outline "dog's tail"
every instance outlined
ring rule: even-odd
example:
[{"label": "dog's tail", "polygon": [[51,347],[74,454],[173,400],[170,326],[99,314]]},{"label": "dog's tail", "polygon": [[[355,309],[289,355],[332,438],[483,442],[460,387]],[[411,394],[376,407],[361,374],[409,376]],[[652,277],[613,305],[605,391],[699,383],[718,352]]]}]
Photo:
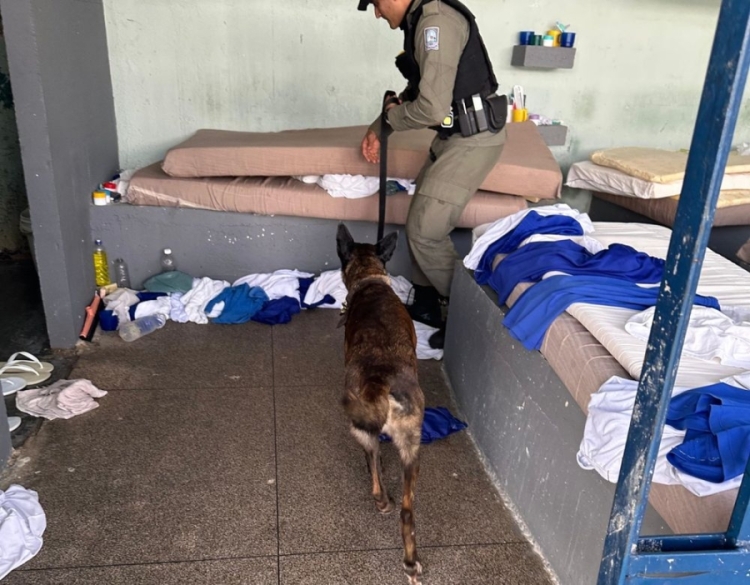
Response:
[{"label": "dog's tail", "polygon": [[372,434],[376,434],[380,432],[386,423],[389,410],[389,402],[388,398],[390,391],[389,385],[385,382],[380,380],[366,380],[361,387],[356,396],[350,392],[346,394],[343,400],[344,407],[352,423],[355,427]]}]

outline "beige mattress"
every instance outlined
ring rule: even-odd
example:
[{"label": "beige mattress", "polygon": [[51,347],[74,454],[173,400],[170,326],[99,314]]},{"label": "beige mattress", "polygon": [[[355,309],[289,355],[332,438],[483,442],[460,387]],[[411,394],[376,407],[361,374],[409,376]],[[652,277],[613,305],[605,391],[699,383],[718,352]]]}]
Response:
[{"label": "beige mattress", "polygon": [[[666,183],[682,180],[685,175],[688,157],[688,153],[684,151],[669,151],[660,149],[639,147],[624,147],[599,151],[592,154],[591,160],[598,165],[614,168],[634,177],[657,183]],[[725,172],[727,174],[750,172],[750,156],[744,156],[737,153],[730,153]]]},{"label": "beige mattress", "polygon": [[[310,185],[289,177],[196,178],[178,178],[167,175],[161,168],[161,163],[156,163],[137,172],[132,179],[125,200],[131,204],[167,207],[185,207],[232,212],[356,221],[378,221],[378,196],[361,199],[333,198],[325,191],[316,185]],[[471,228],[510,215],[528,207],[526,201],[520,197],[479,191],[475,194],[459,220],[458,227]],[[403,193],[388,196],[386,222],[404,226],[411,200],[409,195]]]},{"label": "beige mattress", "polygon": [[[559,316],[553,323],[546,334],[541,350],[542,354],[567,388],[582,411],[587,415],[590,398],[612,375],[632,379],[619,363],[580,322],[566,312]],[[714,533],[727,531],[738,490],[732,490],[705,497],[695,496],[682,486],[653,483],[651,489],[649,502],[676,534]],[[508,306],[512,306],[526,289],[530,287],[531,283],[520,283],[508,299]]]},{"label": "beige mattress", "polygon": [[[593,193],[596,197],[645,216],[665,226],[672,227],[673,225],[679,200],[674,198],[652,199],[640,199],[604,193]],[[731,206],[724,206],[716,209],[714,227],[750,225],[750,203],[741,203],[745,199],[739,198],[734,200],[740,204]]]},{"label": "beige mattress", "polygon": [[[171,176],[187,178],[206,177],[261,177],[338,174],[378,176],[380,167],[367,162],[361,154],[361,142],[367,126],[295,130],[272,133],[253,133],[211,130],[200,130],[186,141],[170,150],[163,163],[163,170]],[[559,197],[562,184],[562,171],[534,123],[510,123],[507,127],[507,142],[499,162],[481,186],[482,190],[534,199],[550,199]],[[415,180],[428,157],[429,147],[436,133],[429,130],[393,133],[389,141],[388,176]]]}]

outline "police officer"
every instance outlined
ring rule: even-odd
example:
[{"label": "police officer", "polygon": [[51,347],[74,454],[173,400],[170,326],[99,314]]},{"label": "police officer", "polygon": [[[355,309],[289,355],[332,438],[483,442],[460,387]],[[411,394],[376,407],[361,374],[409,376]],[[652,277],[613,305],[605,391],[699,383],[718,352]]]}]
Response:
[{"label": "police officer", "polygon": [[[498,87],[489,58],[472,13],[457,0],[359,0],[359,10],[365,10],[373,3],[376,17],[386,20],[392,29],[402,28],[405,36],[404,51],[396,60],[397,66],[407,80],[407,88],[396,101],[387,106],[385,121],[394,131],[431,128],[438,133],[431,146],[430,155],[417,180],[416,192],[411,203],[406,229],[413,266],[414,302],[408,309],[413,319],[441,328],[429,341],[434,348],[443,348],[448,298],[457,254],[450,237],[465,207],[500,158],[506,135],[504,127],[507,100],[494,94]],[[362,143],[363,156],[370,162],[379,163],[380,117],[369,129]]]}]

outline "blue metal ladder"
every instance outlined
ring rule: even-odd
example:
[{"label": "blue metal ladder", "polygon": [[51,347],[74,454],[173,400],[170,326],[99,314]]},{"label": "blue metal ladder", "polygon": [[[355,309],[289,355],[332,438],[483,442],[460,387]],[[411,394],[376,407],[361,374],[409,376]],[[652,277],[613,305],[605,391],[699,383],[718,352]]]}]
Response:
[{"label": "blue metal ladder", "polygon": [[750,464],[746,471],[727,533],[640,538],[640,533],[656,459],[685,336],[689,315],[701,270],[750,64],[750,0],[723,0],[688,161],[684,184],[679,203],[655,314],[609,524],[597,585],[721,585],[750,584]]}]

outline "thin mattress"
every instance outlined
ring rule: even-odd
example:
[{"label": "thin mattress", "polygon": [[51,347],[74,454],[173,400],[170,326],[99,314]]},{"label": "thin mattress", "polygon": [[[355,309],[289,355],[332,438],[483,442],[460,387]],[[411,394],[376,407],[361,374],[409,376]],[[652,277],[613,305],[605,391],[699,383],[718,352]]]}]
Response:
[{"label": "thin mattress", "polygon": [[[171,177],[162,170],[160,162],[138,171],[133,177],[125,198],[127,202],[136,205],[168,207],[182,207],[243,213],[331,219],[346,221],[378,221],[378,196],[359,199],[334,198],[317,185],[307,184],[290,177],[184,178]],[[499,219],[527,208],[526,200],[520,197],[480,191],[475,194],[459,219],[458,227],[470,228]],[[388,224],[405,225],[411,198],[406,192],[388,196],[386,219]]]},{"label": "thin mattress", "polygon": [[[554,321],[545,337],[541,352],[565,385],[576,403],[587,415],[590,398],[611,376],[638,379],[645,352],[645,344],[631,337],[624,329],[624,310],[580,304],[574,304]],[[680,485],[652,484],[650,503],[675,533],[724,532],[727,528],[737,495],[737,489],[699,498]],[[742,290],[748,290],[750,274],[709,250],[699,288],[699,293],[715,295],[727,305],[750,305],[750,299],[742,297]],[[639,224],[622,224],[594,222],[596,230],[591,236],[599,240],[605,245],[616,242],[625,243],[656,256],[665,256],[671,231],[659,226]],[[728,374],[739,373],[735,369],[684,358],[681,361],[680,373],[683,377],[693,368],[699,368],[699,378],[716,381]],[[510,307],[531,284],[522,282],[515,289],[507,302]],[[636,311],[626,311],[630,316]],[[686,381],[682,377],[677,383]]]},{"label": "thin mattress", "polygon": [[[378,176],[378,166],[367,162],[361,155],[361,141],[368,127],[356,126],[336,128],[293,130],[271,133],[238,132],[217,130],[200,130],[184,142],[169,150],[163,163],[163,169],[170,176],[186,178],[211,177],[261,177],[339,174]],[[558,198],[563,183],[561,169],[533,122],[508,124],[506,143],[499,161],[481,186],[482,190],[534,199]],[[416,179],[428,156],[429,147],[436,134],[429,130],[395,132],[389,140],[388,176],[404,179]]]},{"label": "thin mattress", "polygon": [[[665,226],[673,226],[679,200],[674,198],[646,199],[596,192],[596,197],[637,213],[649,218]],[[750,203],[741,203],[737,205],[727,205],[727,195],[721,207],[717,208],[713,227],[732,226],[741,226],[750,225]],[[742,195],[739,202],[746,196]]]}]

